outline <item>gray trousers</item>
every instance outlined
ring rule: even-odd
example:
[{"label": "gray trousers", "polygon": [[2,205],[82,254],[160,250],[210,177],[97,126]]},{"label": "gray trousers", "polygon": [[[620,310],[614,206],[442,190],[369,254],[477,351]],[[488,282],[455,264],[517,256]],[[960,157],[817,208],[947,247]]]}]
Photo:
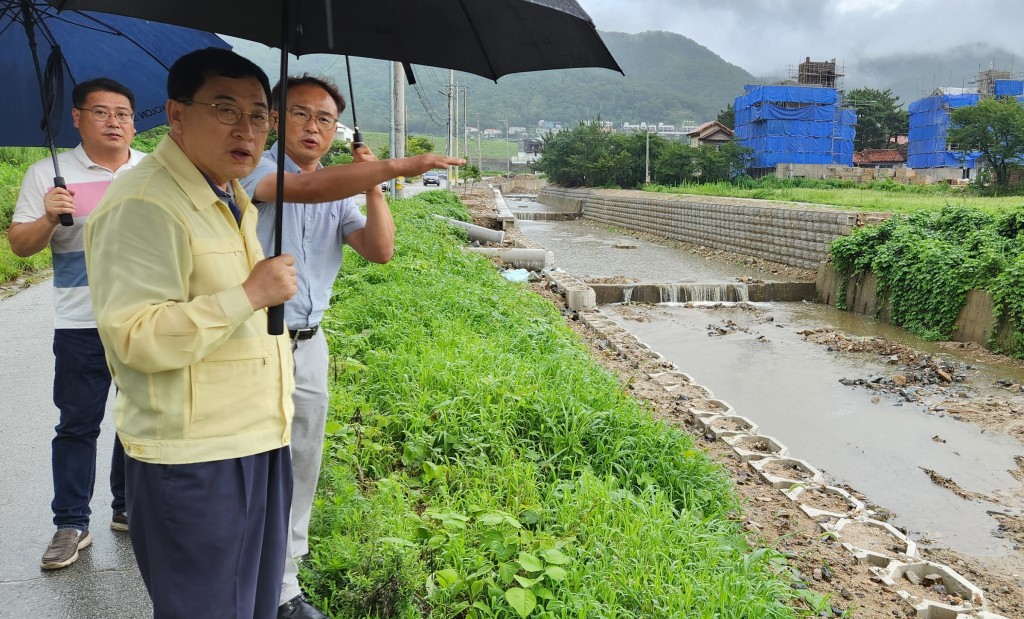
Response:
[{"label": "gray trousers", "polygon": [[292,340],[296,384],[293,399],[295,409],[291,434],[291,461],[293,477],[293,492],[291,504],[288,541],[280,600],[282,604],[302,593],[297,579],[298,565],[296,560],[309,552],[308,531],[312,504],[319,477],[328,405],[327,379],[328,365],[328,349],[323,330],[319,330],[313,337],[307,340]]}]

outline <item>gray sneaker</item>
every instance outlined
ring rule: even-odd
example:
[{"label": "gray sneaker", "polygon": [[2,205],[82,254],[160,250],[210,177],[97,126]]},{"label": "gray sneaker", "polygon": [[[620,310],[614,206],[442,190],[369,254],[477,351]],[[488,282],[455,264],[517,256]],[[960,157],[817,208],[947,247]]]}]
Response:
[{"label": "gray sneaker", "polygon": [[126,512],[115,512],[112,517],[110,528],[115,531],[124,532],[129,531],[129,524]]},{"label": "gray sneaker", "polygon": [[76,529],[68,528],[62,528],[57,530],[42,557],[41,568],[49,570],[63,568],[78,560],[79,550],[88,547],[93,540],[88,530],[79,533]]}]

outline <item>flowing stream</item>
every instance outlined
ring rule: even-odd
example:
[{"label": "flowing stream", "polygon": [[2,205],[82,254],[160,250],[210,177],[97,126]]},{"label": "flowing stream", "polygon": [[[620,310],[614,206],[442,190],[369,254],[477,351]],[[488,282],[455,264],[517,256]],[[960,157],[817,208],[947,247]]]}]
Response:
[{"label": "flowing stream", "polygon": [[[557,267],[585,279],[629,278],[640,283],[662,284],[663,304],[642,309],[628,306],[606,306],[601,308],[629,331],[760,426],[760,431],[783,442],[793,455],[824,471],[831,482],[845,484],[865,494],[872,502],[894,512],[893,523],[906,528],[913,539],[978,556],[1002,556],[1011,545],[994,534],[998,523],[987,512],[1007,509],[981,500],[969,501],[932,482],[923,468],[952,479],[963,489],[997,498],[1021,487],[1008,471],[1015,469],[1014,456],[1024,454],[1024,446],[1011,437],[983,432],[980,428],[888,395],[873,400],[874,391],[840,384],[839,379],[891,374],[892,368],[873,355],[840,354],[806,341],[797,331],[831,325],[843,332],[861,336],[879,336],[975,366],[969,377],[972,384],[996,394],[995,380],[1004,379],[1024,384],[1024,372],[1012,365],[983,366],[943,350],[904,331],[867,318],[812,303],[755,304],[754,311],[716,303],[739,276],[778,281],[777,276],[645,240],[618,231],[580,221],[520,221],[516,224],[527,237],[553,252]],[[527,200],[509,204],[513,211],[532,208]],[[733,322],[726,336],[712,326]],[[683,300],[706,302],[681,306]]]}]

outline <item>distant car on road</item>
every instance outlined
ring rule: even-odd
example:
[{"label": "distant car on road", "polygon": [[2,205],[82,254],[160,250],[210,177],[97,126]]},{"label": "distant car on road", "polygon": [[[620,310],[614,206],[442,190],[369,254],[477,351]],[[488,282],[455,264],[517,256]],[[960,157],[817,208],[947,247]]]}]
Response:
[{"label": "distant car on road", "polygon": [[443,170],[437,172],[438,175],[440,179],[447,180],[448,176],[447,171]]},{"label": "distant car on road", "polygon": [[381,183],[381,189],[384,193],[389,191],[389,181],[385,181]]},{"label": "distant car on road", "polygon": [[422,182],[424,186],[431,185],[440,186],[440,178],[438,173],[433,171],[427,171],[422,176]]}]

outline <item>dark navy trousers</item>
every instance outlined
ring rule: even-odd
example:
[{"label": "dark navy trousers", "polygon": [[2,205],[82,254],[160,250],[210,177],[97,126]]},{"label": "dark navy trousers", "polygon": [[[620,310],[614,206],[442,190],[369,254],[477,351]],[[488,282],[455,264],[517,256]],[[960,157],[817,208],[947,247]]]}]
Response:
[{"label": "dark navy trousers", "polygon": [[[54,514],[53,522],[59,528],[88,529],[91,515],[90,503],[93,496],[96,469],[97,443],[111,382],[102,344],[97,329],[56,329],[54,333],[53,350],[55,357],[55,371],[53,389],[53,401],[61,413],[52,443],[51,465],[54,490],[51,506]],[[112,507],[114,512],[125,511],[124,486],[124,450],[115,435],[111,466],[110,484],[113,497]]]},{"label": "dark navy trousers", "polygon": [[145,463],[126,457],[126,489],[130,535],[138,566],[153,603],[155,619],[276,619],[283,571],[292,487],[290,448],[284,448],[235,459],[179,465]]}]

